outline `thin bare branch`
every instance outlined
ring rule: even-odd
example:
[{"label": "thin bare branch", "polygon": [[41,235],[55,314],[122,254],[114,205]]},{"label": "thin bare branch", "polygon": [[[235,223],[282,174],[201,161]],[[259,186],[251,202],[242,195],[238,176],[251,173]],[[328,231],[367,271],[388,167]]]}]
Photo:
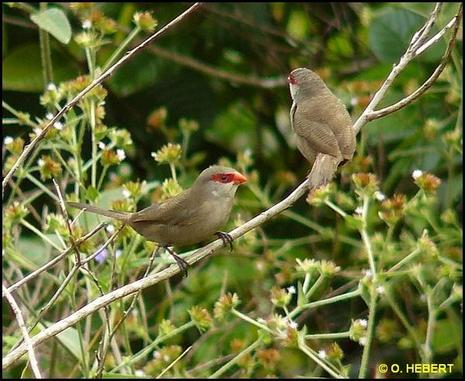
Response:
[{"label": "thin bare branch", "polygon": [[[376,107],[384,97],[387,91],[391,86],[394,81],[407,65],[413,59],[418,55],[418,50],[423,48],[417,44],[418,38],[413,37],[412,41],[404,54],[400,59],[398,64],[394,65],[391,71],[383,84],[373,97],[373,98],[367,107],[354,124],[353,128],[357,134],[363,125],[364,125],[369,121],[374,120],[373,116],[376,112],[375,109]],[[438,4],[437,4],[422,29],[426,29],[431,30],[430,24],[436,20],[437,16]],[[462,5],[461,5],[457,14],[454,19],[455,19],[457,28],[461,19],[462,9]],[[412,101],[428,89],[437,78],[434,79],[418,96],[412,97]],[[451,41],[456,39],[456,32],[451,39]],[[387,112],[379,116],[379,117],[387,115],[389,114]],[[425,44],[431,45],[429,41]]]},{"label": "thin bare branch", "polygon": [[135,47],[127,52],[114,64],[102,73],[99,77],[95,79],[84,89],[78,94],[52,118],[36,137],[27,145],[2,181],[2,199],[3,199],[6,186],[14,174],[20,166],[32,152],[35,148],[44,138],[52,126],[78,102],[88,93],[94,88],[110,76],[121,66],[129,60],[133,56],[140,51],[158,37],[163,34],[172,27],[177,24],[201,5],[201,3],[196,3],[189,8],[162,28],[150,36]]},{"label": "thin bare branch", "polygon": [[[12,292],[24,284],[33,279],[43,272],[47,270],[66,257],[73,248],[74,247],[70,246],[50,261],[45,264],[22,279],[18,281],[12,285],[8,288],[8,292]],[[90,238],[103,228],[106,225],[103,223],[101,223],[88,233],[84,236],[76,240],[75,243],[78,245]],[[6,295],[2,290],[2,298]]]},{"label": "thin bare branch", "polygon": [[[461,5],[459,13],[455,18],[451,20],[448,24],[438,35],[453,26],[454,28],[452,35],[450,39],[445,53],[442,58],[440,63],[430,77],[416,90],[411,94],[394,104],[379,110],[374,111],[367,116],[369,121],[380,118],[397,111],[406,106],[412,103],[427,91],[436,81],[443,71],[446,66],[456,42],[456,38],[460,23],[462,11],[462,7]],[[435,38],[434,44],[441,36],[435,39],[437,35],[427,42],[428,47],[432,45],[431,41]]]},{"label": "thin bare branch", "polygon": [[20,329],[22,333],[27,351],[29,355],[29,360],[32,370],[34,374],[35,378],[42,378],[41,374],[30,337],[23,318],[22,313],[18,305],[6,286],[4,282],[2,285],[2,293],[4,293],[15,315],[16,320]]},{"label": "thin bare branch", "polygon": [[193,69],[213,77],[229,81],[235,83],[269,89],[286,86],[287,82],[285,77],[267,78],[262,78],[251,75],[244,75],[225,71],[206,64],[190,57],[173,52],[158,46],[151,46],[147,49],[160,57],[170,60],[179,64]]}]

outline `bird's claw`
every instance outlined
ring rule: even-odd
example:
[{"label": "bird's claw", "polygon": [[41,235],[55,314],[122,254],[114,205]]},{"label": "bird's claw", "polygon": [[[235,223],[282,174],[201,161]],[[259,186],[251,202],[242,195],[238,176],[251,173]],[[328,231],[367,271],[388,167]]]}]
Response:
[{"label": "bird's claw", "polygon": [[219,231],[219,232],[214,233],[216,234],[218,238],[222,240],[224,245],[225,246],[229,245],[230,250],[228,251],[231,253],[233,249],[233,239],[229,233]]},{"label": "bird's claw", "polygon": [[189,263],[182,258],[178,255],[171,249],[169,247],[165,247],[166,251],[171,255],[176,262],[178,266],[183,274],[184,275],[182,276],[187,278],[188,274],[188,271]]}]

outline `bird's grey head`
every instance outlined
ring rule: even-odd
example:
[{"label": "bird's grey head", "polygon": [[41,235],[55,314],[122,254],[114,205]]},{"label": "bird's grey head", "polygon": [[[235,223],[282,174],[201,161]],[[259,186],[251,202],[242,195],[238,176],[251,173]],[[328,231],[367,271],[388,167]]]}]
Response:
[{"label": "bird's grey head", "polygon": [[327,90],[326,86],[322,79],[314,72],[309,69],[305,68],[297,68],[290,73],[288,77],[288,84],[289,82],[291,96],[293,100],[302,96],[313,96],[319,93],[318,92]]},{"label": "bird's grey head", "polygon": [[224,198],[233,197],[239,185],[243,184],[247,181],[246,177],[241,174],[232,168],[214,165],[216,166],[211,166],[203,171],[202,172],[197,179],[194,186],[204,190],[206,192],[211,196]]}]

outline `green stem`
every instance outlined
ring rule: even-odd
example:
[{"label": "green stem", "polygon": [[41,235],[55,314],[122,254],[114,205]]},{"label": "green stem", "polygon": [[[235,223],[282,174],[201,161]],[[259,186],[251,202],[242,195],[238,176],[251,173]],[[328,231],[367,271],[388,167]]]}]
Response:
[{"label": "green stem", "polygon": [[21,220],[21,224],[36,234],[41,238],[52,246],[59,251],[62,251],[62,248],[58,246],[45,235],[35,227],[25,220],[23,220],[25,219]]},{"label": "green stem", "polygon": [[96,168],[97,158],[96,160],[97,152],[97,147],[95,127],[96,127],[95,112],[95,101],[92,99],[90,102],[90,116],[91,134],[92,156],[91,180],[91,184],[95,189],[96,185]]},{"label": "green stem", "polygon": [[377,303],[377,296],[376,287],[374,283],[372,283],[370,293],[370,301],[368,321],[367,335],[366,339],[366,343],[363,350],[362,358],[359,373],[359,378],[366,378],[366,374],[368,370],[368,365],[371,347],[374,335],[375,327],[375,318]]},{"label": "green stem", "polygon": [[159,344],[180,333],[190,328],[195,326],[194,322],[190,321],[168,333],[165,335],[157,337],[151,344],[139,352],[133,355],[129,358],[114,368],[113,367],[112,372],[115,372],[122,368],[126,366],[134,363],[140,360],[149,353],[156,348]]},{"label": "green stem", "polygon": [[419,350],[421,349],[420,342],[419,338],[417,337],[417,333],[411,325],[406,317],[400,309],[392,297],[388,288],[385,291],[384,298],[389,304],[397,316],[408,332],[415,342],[416,345]]},{"label": "green stem", "polygon": [[[19,120],[23,122],[24,122],[24,118],[22,117],[20,112],[16,110],[11,106],[4,101],[2,101],[2,107],[8,111],[12,114]],[[39,127],[39,125],[31,120],[25,122],[25,124],[29,126],[30,127],[35,128]]]},{"label": "green stem", "polygon": [[387,273],[396,271],[398,269],[404,265],[409,262],[413,259],[419,254],[421,253],[421,250],[418,248],[417,247],[414,251],[409,254],[396,264],[387,271]]},{"label": "green stem", "polygon": [[323,305],[330,304],[359,296],[361,292],[359,291],[361,290],[357,289],[356,290],[340,295],[333,297],[305,304],[301,306],[296,307],[290,314],[290,318],[292,318],[299,314],[301,312],[306,309],[310,309],[318,307]]},{"label": "green stem", "polygon": [[304,294],[308,301],[311,297],[320,286],[323,281],[324,281],[325,277],[321,275],[319,277],[310,289],[309,291]]},{"label": "green stem", "polygon": [[361,233],[362,239],[367,251],[368,258],[373,279],[374,284],[376,280],[376,269],[373,251],[367,230],[367,221],[369,202],[369,197],[364,195],[363,200],[363,209],[362,214],[363,226],[360,233]]},{"label": "green stem", "polygon": [[339,378],[337,379],[346,378],[338,373],[329,366],[315,353],[306,345],[303,339],[304,338],[299,337],[298,343],[299,349],[303,352],[334,378]]},{"label": "green stem", "polygon": [[257,348],[261,343],[261,339],[258,339],[242,351],[236,356],[224,365],[209,377],[210,378],[217,378],[232,367],[235,364],[243,357]]},{"label": "green stem", "polygon": [[305,339],[317,340],[324,339],[339,339],[346,338],[350,337],[350,331],[344,331],[346,332],[331,333],[315,334],[311,334],[305,335]]},{"label": "green stem", "polygon": [[104,71],[108,68],[114,63],[121,53],[128,45],[137,35],[140,31],[140,27],[136,26],[129,34],[126,38],[120,45],[113,53],[109,59],[104,65],[102,71]]},{"label": "green stem", "polygon": [[[40,49],[43,74],[44,85],[44,89],[46,89],[48,84],[53,82],[53,73],[51,55],[50,42],[50,38],[48,32],[41,28],[39,28]],[[47,3],[40,3],[40,10],[43,11],[47,9]]]},{"label": "green stem", "polygon": [[421,360],[425,363],[432,363],[432,345],[431,347],[433,337],[434,329],[436,321],[436,311],[435,311],[432,298],[433,292],[427,290],[426,295],[427,299],[428,315],[428,319],[427,328],[424,346],[423,345],[424,358]]},{"label": "green stem", "polygon": [[336,205],[329,200],[327,200],[326,199],[325,204],[338,213],[343,217],[345,218],[347,215],[347,213],[345,212]]},{"label": "green stem", "polygon": [[33,183],[46,194],[52,198],[54,200],[58,202],[58,197],[51,191],[42,183],[29,173],[27,173],[25,177],[26,178]]},{"label": "green stem", "polygon": [[105,175],[109,167],[108,166],[104,166],[101,173],[97,188],[97,190],[100,190],[102,186]]},{"label": "green stem", "polygon": [[232,313],[243,320],[248,322],[257,327],[266,331],[270,333],[274,333],[273,332],[270,328],[263,324],[259,323],[255,320],[240,312],[235,309],[232,309]]},{"label": "green stem", "polygon": [[170,168],[172,177],[174,181],[175,180],[177,182],[176,170],[174,165],[173,163],[169,163]]}]

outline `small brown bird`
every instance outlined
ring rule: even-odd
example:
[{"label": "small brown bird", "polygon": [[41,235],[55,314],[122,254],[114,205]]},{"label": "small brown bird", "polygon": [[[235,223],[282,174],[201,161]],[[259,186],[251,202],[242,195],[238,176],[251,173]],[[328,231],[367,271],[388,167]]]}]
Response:
[{"label": "small brown bird", "polygon": [[344,105],[328,88],[320,77],[312,71],[306,68],[299,68],[292,71],[288,77],[291,95],[293,102],[290,113],[291,126],[297,137],[296,146],[312,166],[319,153],[330,155],[342,161],[351,159],[357,146],[351,118]]},{"label": "small brown bird", "polygon": [[188,263],[171,250],[169,246],[184,246],[198,243],[207,239],[215,234],[232,248],[232,238],[226,233],[218,231],[228,220],[232,207],[235,193],[239,185],[247,181],[246,177],[231,168],[216,166],[211,166],[202,172],[191,187],[178,195],[160,204],[154,204],[144,209],[134,213],[109,210],[82,203],[68,202],[69,206],[123,221],[148,240],[156,242],[170,253],[186,276]]}]

